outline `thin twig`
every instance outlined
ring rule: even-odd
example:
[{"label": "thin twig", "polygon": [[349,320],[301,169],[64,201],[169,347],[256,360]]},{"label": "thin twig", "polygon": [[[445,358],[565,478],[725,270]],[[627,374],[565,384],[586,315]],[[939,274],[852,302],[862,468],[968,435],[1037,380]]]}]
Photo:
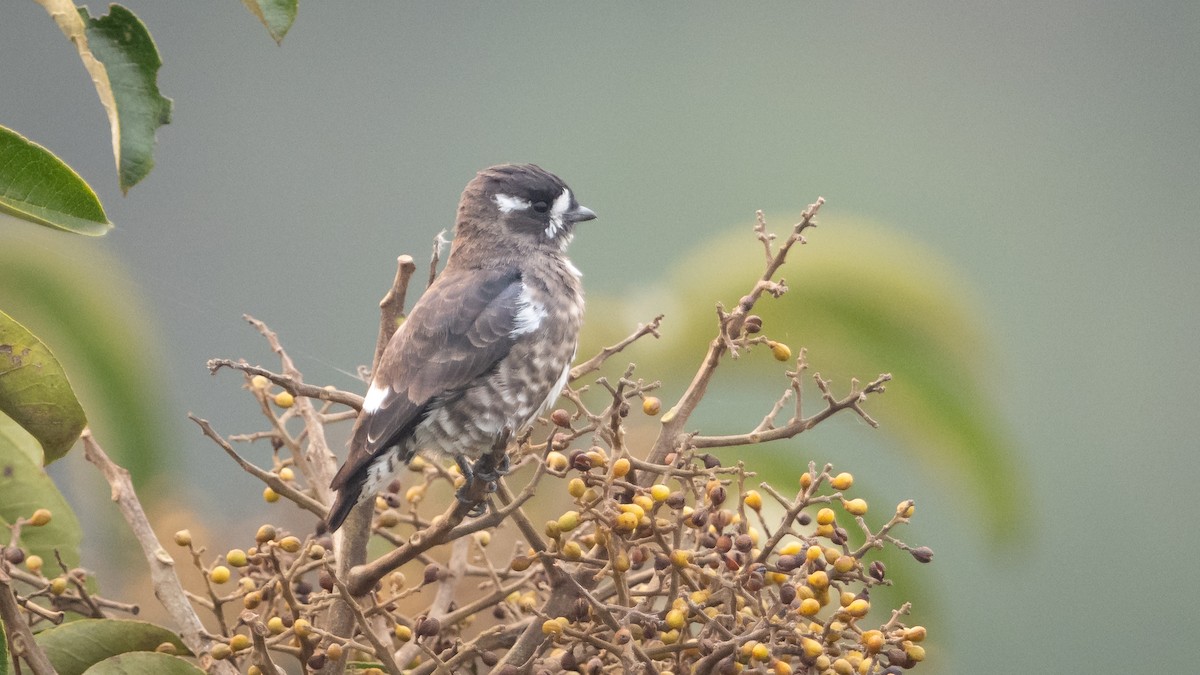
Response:
[{"label": "thin twig", "polygon": [[161,545],[148,521],[134,490],[128,471],[113,462],[94,438],[89,428],[81,435],[86,459],[101,471],[111,486],[112,496],[141,546],[150,567],[151,579],[155,594],[175,623],[185,645],[200,658],[202,668],[221,675],[233,675],[237,670],[227,661],[215,661],[208,653],[212,643],[201,622],[188,600],[174,568],[174,560]]},{"label": "thin twig", "polygon": [[597,354],[586,361],[572,368],[569,377],[570,381],[574,381],[587,374],[598,370],[608,358],[620,352],[640,338],[646,335],[652,335],[656,338],[660,337],[659,328],[665,315],[659,314],[649,324],[641,325],[631,334],[614,345],[604,348]]},{"label": "thin twig", "polygon": [[22,615],[12,585],[11,578],[4,569],[4,565],[0,563],[0,617],[7,629],[7,634],[13,648],[12,654],[14,661],[19,657],[27,663],[36,675],[56,675],[56,672],[41,648],[35,641],[28,624]]}]

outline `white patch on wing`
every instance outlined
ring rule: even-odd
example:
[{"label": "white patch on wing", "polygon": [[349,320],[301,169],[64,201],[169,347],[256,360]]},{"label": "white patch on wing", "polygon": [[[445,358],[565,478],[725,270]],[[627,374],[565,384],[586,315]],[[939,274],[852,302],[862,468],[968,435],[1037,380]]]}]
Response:
[{"label": "white patch on wing", "polygon": [[558,235],[563,226],[563,219],[565,214],[570,207],[571,203],[571,193],[569,189],[564,187],[562,193],[553,201],[549,214],[549,223],[545,231],[547,238],[553,238]]},{"label": "white patch on wing", "polygon": [[505,194],[496,194],[493,199],[502,213],[507,213],[518,210],[527,210],[531,205],[530,201],[520,198]]},{"label": "white patch on wing", "polygon": [[514,339],[520,335],[532,332],[538,329],[547,315],[545,307],[533,298],[527,286],[522,284],[520,293],[517,299],[516,310],[513,327],[508,335]]},{"label": "white patch on wing", "polygon": [[386,386],[380,387],[377,383],[372,383],[363,402],[363,411],[369,413],[375,413],[380,407],[383,402],[390,392],[390,387]]}]

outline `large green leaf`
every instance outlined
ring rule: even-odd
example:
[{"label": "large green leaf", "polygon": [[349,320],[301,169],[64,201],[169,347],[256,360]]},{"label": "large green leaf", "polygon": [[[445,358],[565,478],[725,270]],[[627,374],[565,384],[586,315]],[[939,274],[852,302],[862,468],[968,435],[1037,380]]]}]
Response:
[{"label": "large green leaf", "polygon": [[67,565],[73,567],[79,565],[79,554],[82,532],[75,514],[55,485],[38,463],[29,458],[28,439],[22,440],[18,433],[19,429],[4,415],[0,413],[0,428],[7,432],[0,434],[0,525],[10,525],[19,517],[29,517],[39,508],[49,509],[53,519],[45,526],[22,528],[21,543],[30,553],[43,557],[51,574],[58,567],[53,554],[57,550]]},{"label": "large green leaf", "polygon": [[261,21],[277,44],[281,42],[293,24],[298,10],[298,0],[243,0],[245,7]]},{"label": "large green leaf", "polygon": [[0,411],[18,423],[37,439],[43,450],[45,465],[65,455],[78,438],[87,422],[82,408],[61,366],[46,345],[13,318],[0,311]]},{"label": "large green leaf", "polygon": [[[174,632],[157,625],[142,621],[107,619],[85,619],[67,623],[42,631],[36,635],[36,640],[60,675],[80,675],[85,672],[138,672],[142,671],[94,670],[96,665],[114,656],[131,652],[152,652],[163,643],[168,642],[174,645],[180,654],[189,652]],[[148,671],[153,672],[175,672],[171,671]]]},{"label": "large green leaf", "polygon": [[204,675],[204,671],[178,657],[152,652],[133,652],[112,657],[96,664],[86,671],[87,675]]},{"label": "large green leaf", "polygon": [[76,172],[45,148],[0,125],[0,212],[38,224],[76,233],[95,236],[104,234],[112,227],[96,194]]},{"label": "large green leaf", "polygon": [[[944,467],[966,479],[982,520],[998,539],[1014,535],[1025,501],[1020,482],[1006,478],[1016,475],[1014,449],[985,382],[998,371],[988,354],[979,304],[967,295],[963,278],[935,255],[905,238],[881,228],[829,218],[808,234],[811,244],[794,248],[782,274],[791,290],[778,300],[765,296],[754,309],[764,320],[763,334],[808,351],[813,370],[835,379],[836,392],[845,392],[850,376],[870,380],[883,371],[894,374],[886,396],[874,398],[866,407],[907,451],[931,466]],[[653,355],[645,360],[665,372],[694,369],[715,332],[714,302],[723,301],[728,308],[744,295],[763,268],[763,251],[748,229],[709,241],[681,261],[667,282],[634,304],[646,308],[669,307],[662,340],[645,347]],[[784,383],[779,366],[764,349],[722,366],[721,378],[733,378],[737,390]],[[690,426],[708,434],[746,431],[761,420],[761,412],[738,428],[705,428],[703,417],[694,417]],[[782,221],[776,229],[783,235],[787,226]]]},{"label": "large green leaf", "polygon": [[161,341],[137,293],[120,274],[121,264],[89,240],[62,237],[36,228],[24,228],[20,238],[0,248],[0,289],[5,289],[4,308],[15,310],[50,345],[62,364],[70,371],[72,383],[88,414],[88,423],[113,458],[131,471],[136,486],[145,487],[146,478],[160,474],[170,459],[162,440],[173,435],[164,414],[164,386],[160,377],[163,367],[157,346]]},{"label": "large green leaf", "polygon": [[[79,8],[79,14],[86,24],[87,43],[93,55],[102,63],[107,74],[107,85],[115,102],[118,124],[114,126],[113,133],[121,189],[126,192],[148,174],[154,166],[153,154],[157,128],[171,121],[172,101],[160,95],[157,85],[157,73],[162,64],[161,58],[147,28],[133,13],[114,3],[105,17],[91,18],[86,8]],[[104,85],[97,81],[98,90]]]}]

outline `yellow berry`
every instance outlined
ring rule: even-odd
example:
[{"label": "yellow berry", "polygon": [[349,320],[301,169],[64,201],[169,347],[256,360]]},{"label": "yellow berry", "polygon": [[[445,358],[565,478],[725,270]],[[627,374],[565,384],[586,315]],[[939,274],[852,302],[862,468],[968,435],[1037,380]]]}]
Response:
[{"label": "yellow berry", "polygon": [[575,529],[579,524],[580,515],[578,511],[572,510],[562,513],[557,522],[558,527],[561,532],[569,532]]},{"label": "yellow berry", "polygon": [[907,655],[912,661],[919,662],[924,660],[926,655],[924,646],[916,644],[909,644],[904,647],[904,650]]},{"label": "yellow berry", "polygon": [[639,494],[632,497],[632,502],[640,507],[646,513],[650,512],[654,507],[655,501],[651,496],[643,494]]},{"label": "yellow berry", "polygon": [[302,544],[300,539],[294,536],[287,536],[279,541],[279,547],[286,552],[291,553],[295,553],[299,551]]},{"label": "yellow berry", "polygon": [[26,522],[29,526],[38,527],[45,526],[51,522],[52,514],[48,509],[42,508],[38,508]]},{"label": "yellow berry", "polygon": [[813,476],[808,472],[806,472],[801,474],[799,481],[801,488],[807,490],[812,484],[813,480]]},{"label": "yellow berry", "polygon": [[394,630],[395,637],[402,642],[406,642],[412,639],[412,630],[409,626],[402,624],[397,624]]},{"label": "yellow berry", "polygon": [[[243,604],[246,609],[252,610],[256,608],[261,604],[263,597],[261,593],[257,591],[252,591],[243,596]],[[243,579],[243,581],[249,581],[253,583],[251,580]]]},{"label": "yellow berry", "polygon": [[834,526],[831,524],[827,525],[821,525],[815,530],[815,534],[820,537],[824,537],[829,538],[834,534]]},{"label": "yellow berry", "polygon": [[833,671],[838,675],[853,675],[853,667],[847,659],[843,658],[837,658],[832,664]]},{"label": "yellow berry", "polygon": [[226,555],[226,561],[230,566],[240,568],[248,565],[248,561],[246,553],[241,549],[231,549]]},{"label": "yellow berry", "polygon": [[927,637],[927,629],[923,626],[915,626],[905,631],[904,638],[907,640],[914,642],[921,642]]},{"label": "yellow berry", "polygon": [[849,500],[843,500],[842,504],[846,511],[856,516],[861,516],[866,514],[868,509],[868,504],[864,499],[860,498]]},{"label": "yellow berry", "polygon": [[819,509],[817,516],[817,523],[820,525],[830,525],[834,523],[836,518],[833,510],[827,507]]},{"label": "yellow berry", "polygon": [[590,461],[592,467],[606,467],[608,463],[608,457],[604,450],[598,446],[593,446],[586,454],[586,455]]},{"label": "yellow berry", "polygon": [[853,474],[846,472],[842,472],[831,479],[831,486],[835,489],[841,491],[849,489],[853,484]]},{"label": "yellow berry", "polygon": [[542,631],[544,635],[551,636],[556,636],[561,635],[563,631],[563,625],[554,619],[546,619],[542,625]]},{"label": "yellow berry", "polygon": [[868,630],[863,632],[861,639],[861,643],[868,652],[874,653],[879,651],[883,648],[885,641],[881,631],[877,630]]},{"label": "yellow berry", "polygon": [[257,390],[265,390],[270,385],[270,381],[264,375],[256,375],[251,378],[251,386]]},{"label": "yellow berry", "polygon": [[569,541],[563,545],[562,550],[563,555],[569,559],[573,560],[577,560],[581,558],[583,553],[582,548],[578,542],[574,541]]},{"label": "yellow berry", "polygon": [[51,593],[56,596],[62,595],[67,590],[67,580],[62,577],[57,577],[50,582],[49,589]]},{"label": "yellow berry", "polygon": [[820,546],[814,545],[808,548],[805,553],[806,560],[811,562],[823,556],[824,552]]},{"label": "yellow berry", "polygon": [[828,574],[822,570],[818,570],[808,575],[807,580],[808,585],[815,589],[820,589],[827,588],[829,584]]},{"label": "yellow berry", "polygon": [[277,536],[277,532],[273,525],[265,524],[260,527],[256,533],[255,539],[257,543],[262,544],[272,540]]},{"label": "yellow berry", "polygon": [[340,660],[343,655],[343,648],[340,644],[332,643],[326,649],[326,654],[329,659],[336,661]]},{"label": "yellow berry", "polygon": [[650,396],[644,398],[642,407],[645,414],[651,416],[656,416],[661,410],[661,401],[656,397]]},{"label": "yellow berry", "polygon": [[645,512],[641,506],[635,503],[628,503],[626,504],[620,504],[619,508],[622,512],[633,513],[639,520],[645,516]]},{"label": "yellow berry", "polygon": [[685,612],[679,609],[672,609],[667,614],[665,618],[665,622],[668,627],[672,629],[682,629],[686,623],[687,616]]},{"label": "yellow berry", "polygon": [[899,504],[896,509],[896,514],[904,518],[911,518],[915,510],[914,504],[911,500],[907,500]]},{"label": "yellow berry", "polygon": [[267,622],[267,627],[270,633],[274,635],[278,635],[282,633],[286,630],[286,626],[281,618],[277,616],[273,616]]},{"label": "yellow berry", "polygon": [[860,598],[854,600],[845,607],[846,613],[856,618],[860,618],[864,616],[869,612],[870,606],[869,602],[864,599]]},{"label": "yellow berry", "polygon": [[769,341],[768,345],[775,359],[782,362],[790,361],[792,354],[790,349],[786,344],[773,341]]},{"label": "yellow berry", "polygon": [[746,506],[756,511],[761,510],[763,503],[761,494],[754,490],[749,490],[744,495],[743,500]]},{"label": "yellow berry", "polygon": [[820,609],[820,604],[815,598],[806,598],[800,603],[798,611],[804,616],[814,616]]},{"label": "yellow berry", "polygon": [[584,492],[580,498],[583,503],[592,503],[597,501],[600,497],[600,493],[594,488],[588,487]]},{"label": "yellow berry", "polygon": [[295,480],[295,475],[294,470],[290,467],[283,467],[279,470],[278,474],[281,479],[289,482]]},{"label": "yellow berry", "polygon": [[230,646],[233,651],[243,651],[251,646],[251,639],[246,635],[238,633],[232,636],[230,642]]},{"label": "yellow berry", "polygon": [[312,631],[311,624],[306,620],[301,618],[295,620],[292,626],[293,631],[297,636],[302,638],[308,636]]},{"label": "yellow berry", "polygon": [[636,514],[629,512],[622,512],[616,517],[615,528],[621,531],[630,532],[635,531],[641,519]]},{"label": "yellow berry", "polygon": [[814,639],[806,637],[801,639],[801,646],[804,653],[808,658],[813,659],[824,654],[824,646],[818,641]]},{"label": "yellow berry", "polygon": [[583,496],[587,488],[585,482],[580,478],[576,477],[571,479],[568,484],[568,493],[573,497],[577,499]]},{"label": "yellow berry", "polygon": [[565,471],[568,467],[568,459],[562,452],[552,451],[546,455],[546,464],[549,469],[553,471],[560,472]]},{"label": "yellow berry", "polygon": [[268,503],[275,503],[280,499],[280,495],[276,491],[270,487],[266,487],[263,492],[263,499]]},{"label": "yellow berry", "polygon": [[408,488],[405,493],[406,502],[415,505],[422,501],[427,489],[427,485],[424,483],[419,483]]},{"label": "yellow berry", "polygon": [[189,530],[183,529],[176,532],[174,536],[174,540],[176,544],[182,547],[189,546],[192,542],[192,536]]},{"label": "yellow berry", "polygon": [[427,466],[426,460],[421,455],[415,455],[408,461],[408,467],[410,471],[418,473],[423,472]]},{"label": "yellow berry", "polygon": [[623,457],[616,460],[613,464],[613,473],[614,477],[621,478],[628,474],[631,467],[630,461],[626,458]]},{"label": "yellow berry", "polygon": [[671,492],[669,486],[662,484],[655,484],[650,489],[650,494],[654,501],[659,502],[665,502],[669,497]]},{"label": "yellow berry", "polygon": [[230,580],[231,572],[226,566],[219,565],[211,569],[209,577],[212,582],[218,584],[224,584]]},{"label": "yellow berry", "polygon": [[232,654],[232,650],[229,645],[222,643],[218,643],[213,646],[210,652],[211,657],[216,660],[223,660],[229,658]]},{"label": "yellow berry", "polygon": [[672,629],[660,634],[659,639],[665,644],[674,644],[679,640],[680,634],[680,630]]},{"label": "yellow berry", "polygon": [[759,661],[767,661],[770,657],[770,652],[768,646],[758,641],[751,650],[751,657]]},{"label": "yellow berry", "polygon": [[842,555],[835,560],[833,564],[835,570],[840,573],[847,573],[856,568],[857,560],[853,555]]},{"label": "yellow berry", "polygon": [[294,395],[285,390],[275,395],[274,400],[275,404],[281,408],[289,408],[293,406],[295,402]]},{"label": "yellow berry", "polygon": [[782,546],[779,550],[779,555],[797,555],[803,550],[803,546],[800,542],[792,541]]},{"label": "yellow berry", "polygon": [[782,660],[777,660],[772,664],[773,672],[777,675],[792,675],[793,670],[789,663]]},{"label": "yellow berry", "polygon": [[489,545],[491,541],[491,532],[486,530],[478,532],[473,535],[476,541],[480,546],[485,547]]},{"label": "yellow berry", "polygon": [[670,559],[672,564],[681,569],[688,567],[690,562],[691,556],[690,552],[680,549],[676,549],[671,552]]}]

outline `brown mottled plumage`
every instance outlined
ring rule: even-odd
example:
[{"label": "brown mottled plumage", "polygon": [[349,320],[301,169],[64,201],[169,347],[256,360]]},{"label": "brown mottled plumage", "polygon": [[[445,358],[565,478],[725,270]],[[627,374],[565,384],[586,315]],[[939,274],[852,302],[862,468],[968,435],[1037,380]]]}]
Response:
[{"label": "brown mottled plumage", "polygon": [[518,433],[554,402],[565,383],[575,352],[584,309],[579,273],[564,254],[576,223],[594,218],[596,214],[579,205],[569,188],[559,178],[534,165],[499,165],[480,172],[467,186],[460,201],[452,249],[444,270],[413,308],[384,351],[358,421],[366,430],[366,447],[349,456],[330,484],[339,493],[327,519],[329,530],[337,530],[353,506],[386,486],[417,450],[429,450],[459,459],[477,460],[504,432]]}]

